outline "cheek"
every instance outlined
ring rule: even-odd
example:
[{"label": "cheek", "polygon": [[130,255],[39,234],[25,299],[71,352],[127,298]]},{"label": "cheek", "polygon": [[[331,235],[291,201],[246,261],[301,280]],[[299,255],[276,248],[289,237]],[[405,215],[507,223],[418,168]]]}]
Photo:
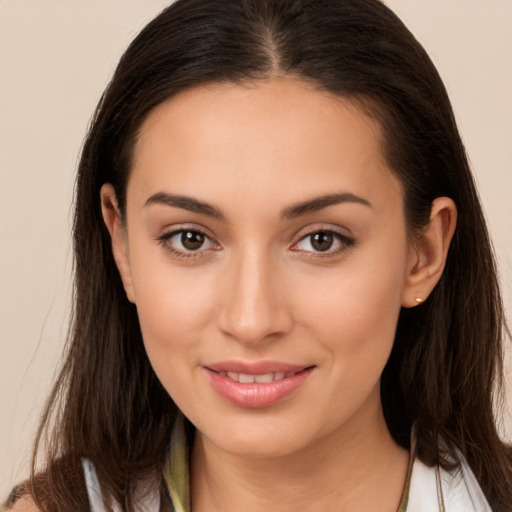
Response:
[{"label": "cheek", "polygon": [[348,382],[361,384],[361,380],[366,380],[366,385],[372,385],[372,379],[378,380],[392,348],[401,304],[402,291],[405,280],[406,254],[406,244],[404,236],[393,243],[381,243],[357,250],[337,267],[308,277],[308,282],[301,284],[300,288],[308,291],[301,293],[296,303],[302,305],[296,315],[297,321],[323,344],[331,359],[335,376]]},{"label": "cheek", "polygon": [[202,331],[211,319],[213,305],[216,303],[214,295],[217,285],[214,275],[199,268],[181,267],[171,264],[163,251],[140,251],[134,250],[131,259],[132,277],[139,320],[146,350],[150,359],[156,365],[171,365],[178,361],[177,354],[188,354],[197,334]]},{"label": "cheek", "polygon": [[301,303],[302,307],[295,316],[305,339],[314,340],[321,358],[320,363],[328,375],[324,391],[309,398],[313,413],[319,416],[333,410],[321,430],[326,432],[369,404],[380,400],[378,384],[393,345],[398,317],[401,307],[401,290],[403,285],[405,260],[393,249],[386,254],[380,250],[377,256],[355,258],[353,263],[342,265],[327,276],[312,278],[302,288],[308,291],[299,295],[296,304]]},{"label": "cheek", "polygon": [[400,310],[402,290],[404,285],[405,250],[385,249],[383,250],[362,252],[355,255],[328,272],[322,271],[309,276],[307,282],[301,284],[301,288],[308,291],[302,294],[301,302],[306,306],[301,311],[300,317],[314,323],[336,330],[351,337],[364,332],[381,330],[394,333],[394,327]]}]

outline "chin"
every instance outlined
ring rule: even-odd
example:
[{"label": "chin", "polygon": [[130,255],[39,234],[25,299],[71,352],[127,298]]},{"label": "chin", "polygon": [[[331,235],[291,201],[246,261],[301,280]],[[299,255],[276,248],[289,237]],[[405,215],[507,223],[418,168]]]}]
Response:
[{"label": "chin", "polygon": [[200,421],[197,425],[199,435],[203,436],[207,443],[211,443],[221,450],[236,456],[251,458],[269,458],[286,456],[302,451],[316,440],[316,431],[313,425],[308,425],[308,421],[286,418],[281,415],[258,415],[250,414],[243,418],[230,418],[227,424],[224,422],[214,425],[210,418],[203,426]]}]

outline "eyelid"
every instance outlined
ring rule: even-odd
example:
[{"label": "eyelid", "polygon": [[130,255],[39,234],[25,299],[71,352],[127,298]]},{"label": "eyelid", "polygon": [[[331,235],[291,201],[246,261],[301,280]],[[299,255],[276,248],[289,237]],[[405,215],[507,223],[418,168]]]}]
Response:
[{"label": "eyelid", "polygon": [[[337,229],[331,226],[320,225],[313,227],[309,227],[306,232],[303,229],[301,234],[297,236],[298,240],[294,242],[290,248],[293,251],[307,253],[308,257],[318,258],[335,256],[343,252],[356,244],[356,239],[351,235],[342,232],[341,228]],[[325,251],[309,251],[296,248],[300,242],[320,232],[332,234],[338,241],[341,245],[341,247],[334,249],[329,249]]]},{"label": "eyelid", "polygon": [[155,239],[158,240],[169,237],[181,232],[186,231],[192,231],[197,232],[202,234],[206,237],[214,241],[216,237],[213,234],[210,229],[207,228],[200,224],[189,222],[185,222],[183,223],[179,223],[167,225],[158,230],[160,234],[156,234]]},{"label": "eyelid", "polygon": [[[172,227],[160,235],[156,236],[155,239],[162,247],[172,254],[182,259],[194,259],[204,257],[209,250],[217,250],[220,248],[220,244],[208,232],[205,228],[194,225],[181,225],[179,226]],[[195,232],[200,234],[206,238],[214,247],[201,248],[194,250],[181,250],[171,245],[170,240],[175,236],[187,232]]]}]

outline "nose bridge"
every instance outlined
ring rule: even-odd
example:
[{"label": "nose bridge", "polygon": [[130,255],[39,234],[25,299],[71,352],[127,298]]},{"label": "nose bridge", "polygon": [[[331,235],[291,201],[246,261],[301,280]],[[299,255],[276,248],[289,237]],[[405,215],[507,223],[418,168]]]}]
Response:
[{"label": "nose bridge", "polygon": [[291,318],[282,293],[276,291],[279,271],[270,251],[265,251],[260,248],[248,245],[236,251],[231,260],[225,281],[221,285],[224,290],[224,295],[219,320],[219,325],[222,331],[244,343],[257,343],[275,336],[284,334],[290,327]]}]

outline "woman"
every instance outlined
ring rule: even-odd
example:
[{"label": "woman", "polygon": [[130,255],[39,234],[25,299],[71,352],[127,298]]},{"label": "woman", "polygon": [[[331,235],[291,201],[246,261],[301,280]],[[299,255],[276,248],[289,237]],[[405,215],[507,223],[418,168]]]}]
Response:
[{"label": "woman", "polygon": [[47,466],[12,495],[12,510],[236,510],[410,510],[511,510],[512,482],[510,450],[499,439],[493,419],[494,390],[500,382],[503,314],[489,239],[465,153],[443,85],[427,55],[395,15],[377,0],[179,0],[149,24],[128,48],[98,108],[85,144],[79,169],[74,229],[76,281],[74,323],[67,357],[43,418],[35,449],[49,436]]}]

